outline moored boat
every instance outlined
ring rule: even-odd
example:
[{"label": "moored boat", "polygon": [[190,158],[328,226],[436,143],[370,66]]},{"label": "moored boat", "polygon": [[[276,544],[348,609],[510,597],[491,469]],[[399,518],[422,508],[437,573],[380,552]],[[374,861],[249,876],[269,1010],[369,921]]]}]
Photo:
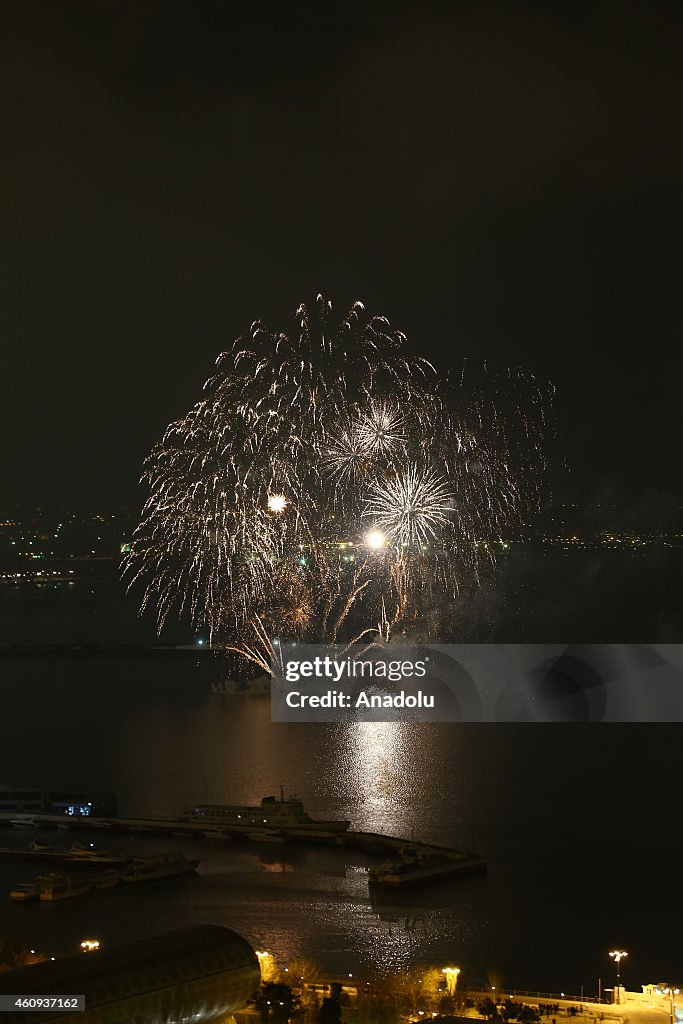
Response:
[{"label": "moored boat", "polygon": [[139,882],[170,877],[194,872],[199,864],[199,860],[185,858],[183,854],[173,851],[169,851],[155,855],[136,857],[125,866],[120,875],[121,880],[125,882]]},{"label": "moored boat", "polygon": [[417,847],[408,847],[401,854],[399,858],[385,862],[377,868],[369,870],[369,880],[371,884],[398,886],[421,883],[457,875],[486,871],[486,862],[483,858],[461,854],[450,855],[429,852]]},{"label": "moored boat", "polygon": [[9,820],[11,827],[18,830],[31,830],[39,828],[38,822],[35,816],[31,815],[21,815]]},{"label": "moored boat", "polygon": [[24,882],[16,883],[10,891],[9,896],[10,900],[17,902],[22,902],[38,900],[40,892],[39,885],[35,882]]},{"label": "moored boat", "polygon": [[188,816],[189,821],[203,824],[220,826],[230,831],[252,832],[257,829],[261,830],[286,829],[291,832],[311,832],[342,833],[348,829],[350,822],[346,820],[315,820],[305,811],[301,800],[293,796],[286,798],[281,787],[280,800],[273,796],[264,797],[259,806],[208,804],[197,805]]},{"label": "moored boat", "polygon": [[56,862],[64,860],[65,855],[49,847],[39,848],[34,848],[30,845],[22,848],[10,847],[0,847],[0,861],[29,862]]},{"label": "moored boat", "polygon": [[123,863],[123,858],[108,853],[92,844],[87,845],[76,842],[71,847],[65,858],[66,862],[75,862],[83,864],[101,864],[119,865]]},{"label": "moored boat", "polygon": [[91,882],[83,880],[76,880],[64,875],[52,873],[38,877],[36,881],[40,889],[39,896],[40,901],[50,902],[73,897],[86,893],[92,888]]}]

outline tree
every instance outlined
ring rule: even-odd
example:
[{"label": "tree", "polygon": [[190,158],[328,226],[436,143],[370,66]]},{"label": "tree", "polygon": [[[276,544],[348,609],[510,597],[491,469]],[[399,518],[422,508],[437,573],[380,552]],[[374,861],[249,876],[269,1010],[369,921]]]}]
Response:
[{"label": "tree", "polygon": [[355,1008],[358,1021],[362,1024],[397,1024],[399,1017],[399,1012],[395,996],[388,987],[381,985],[375,985],[368,992],[364,988],[360,989]]},{"label": "tree", "polygon": [[478,1004],[478,1009],[481,1015],[491,1020],[498,1017],[498,1012],[496,1004],[490,997],[487,997]]},{"label": "tree", "polygon": [[0,971],[4,971],[15,970],[28,965],[41,962],[48,958],[44,954],[36,952],[19,942],[4,939],[0,941]]},{"label": "tree", "polygon": [[285,1024],[302,1013],[299,997],[294,995],[290,986],[281,983],[269,982],[261,986],[252,1003],[258,1012],[262,1024]]},{"label": "tree", "polygon": [[303,989],[304,987],[321,981],[322,975],[321,969],[318,963],[311,959],[307,958],[299,958],[289,962],[288,977],[289,983],[295,988],[299,986]]},{"label": "tree", "polygon": [[341,1024],[341,998],[342,992],[341,985],[337,983],[332,985],[330,996],[323,999],[321,1007],[318,1014],[318,1024]]},{"label": "tree", "polygon": [[519,1010],[517,1017],[521,1024],[536,1024],[540,1019],[540,1014],[538,1009],[539,1008],[527,1005],[523,1005]]}]

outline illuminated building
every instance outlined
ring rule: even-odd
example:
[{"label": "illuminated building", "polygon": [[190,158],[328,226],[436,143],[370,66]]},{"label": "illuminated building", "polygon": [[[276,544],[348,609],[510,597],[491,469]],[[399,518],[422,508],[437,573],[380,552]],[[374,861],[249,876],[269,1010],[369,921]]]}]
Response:
[{"label": "illuminated building", "polygon": [[80,994],[85,996],[85,1012],[51,1010],[26,1013],[20,1010],[3,1013],[3,1024],[82,1024],[120,1024],[125,1021],[137,1024],[216,1024],[245,1004],[258,988],[260,981],[259,963],[254,950],[242,937],[227,928],[209,925],[181,930],[119,946],[45,962],[0,974],[0,993],[29,995]]}]

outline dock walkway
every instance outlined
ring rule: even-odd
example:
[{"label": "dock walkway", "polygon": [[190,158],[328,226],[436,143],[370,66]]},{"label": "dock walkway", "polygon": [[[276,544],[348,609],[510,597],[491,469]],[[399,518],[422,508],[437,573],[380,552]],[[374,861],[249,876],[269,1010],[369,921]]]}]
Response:
[{"label": "dock walkway", "polygon": [[[101,833],[105,831],[129,833],[142,833],[200,838],[205,832],[212,832],[215,838],[224,833],[226,839],[237,838],[246,838],[245,827],[177,819],[114,817],[63,816],[43,813],[27,814],[22,817],[29,817],[36,822],[36,828],[55,828],[66,825],[70,830],[90,830]],[[248,831],[253,835],[260,831],[279,834],[285,841],[307,843],[314,845],[331,845],[362,850],[369,853],[398,854],[406,847],[417,849],[426,856],[450,857],[460,859],[471,855],[457,850],[404,838],[363,831],[329,832],[322,830],[291,827],[278,829],[272,826],[262,829],[250,824]],[[10,827],[11,820],[20,817],[17,812],[0,814],[0,827]]]}]

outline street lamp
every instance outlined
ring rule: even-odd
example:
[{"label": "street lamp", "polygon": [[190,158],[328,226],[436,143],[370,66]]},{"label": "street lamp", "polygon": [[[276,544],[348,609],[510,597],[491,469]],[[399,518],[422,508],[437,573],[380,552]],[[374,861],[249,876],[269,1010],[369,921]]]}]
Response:
[{"label": "street lamp", "polygon": [[620,960],[629,954],[625,951],[615,950],[610,952],[609,955],[615,961],[617,974],[616,1003],[620,1003]]},{"label": "street lamp", "polygon": [[272,981],[275,974],[276,968],[274,959],[271,953],[266,951],[256,950],[255,952],[259,962],[259,966],[262,980],[265,982]]},{"label": "street lamp", "polygon": [[670,1024],[674,1024],[675,1020],[675,996],[679,994],[680,990],[669,985],[662,989],[658,989],[657,991],[664,995],[668,995],[670,1002]]},{"label": "street lamp", "polygon": [[452,998],[454,996],[460,971],[460,968],[454,967],[446,967],[441,970],[446,976],[446,981],[448,993]]}]

